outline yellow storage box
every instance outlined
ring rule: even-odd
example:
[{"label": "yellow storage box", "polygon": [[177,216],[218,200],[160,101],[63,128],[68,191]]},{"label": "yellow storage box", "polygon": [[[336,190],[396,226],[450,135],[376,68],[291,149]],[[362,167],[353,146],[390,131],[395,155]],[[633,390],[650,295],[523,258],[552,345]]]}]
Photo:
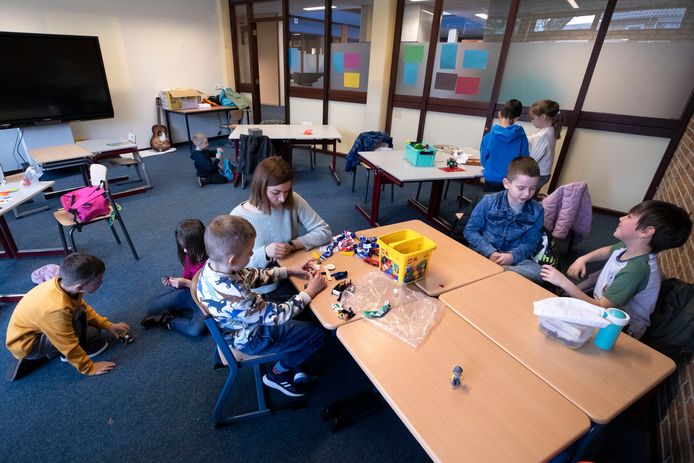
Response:
[{"label": "yellow storage box", "polygon": [[408,284],[424,277],[426,272],[429,259],[432,252],[436,247],[436,243],[420,234],[409,229],[405,229],[378,237],[378,243],[380,251],[379,269],[399,282]]}]

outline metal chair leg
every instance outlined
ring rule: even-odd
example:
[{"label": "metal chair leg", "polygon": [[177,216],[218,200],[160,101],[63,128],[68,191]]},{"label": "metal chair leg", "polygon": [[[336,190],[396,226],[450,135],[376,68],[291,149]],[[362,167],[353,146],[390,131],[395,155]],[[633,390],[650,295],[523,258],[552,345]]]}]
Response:
[{"label": "metal chair leg", "polygon": [[416,200],[419,201],[419,198],[422,186],[422,182],[419,182],[418,185],[416,196]]},{"label": "metal chair leg", "polygon": [[445,200],[447,197],[447,196],[451,181],[450,180],[446,180],[445,183],[445,187],[443,197]]},{"label": "metal chair leg", "polygon": [[69,231],[69,235],[72,248],[72,252],[78,252],[75,241],[74,237],[74,233],[77,229],[77,226],[72,226]]},{"label": "metal chair leg", "polygon": [[115,219],[119,222],[128,244],[135,259],[139,261],[139,257],[135,249],[128,232],[122,219],[122,218],[118,212]]},{"label": "metal chair leg", "polygon": [[58,224],[59,232],[65,255],[69,255],[69,252],[63,227],[59,222]]},{"label": "metal chair leg", "polygon": [[369,187],[370,179],[370,169],[366,169],[367,178],[366,179],[366,184],[365,193],[364,204],[367,204],[368,198]]},{"label": "metal chair leg", "polygon": [[352,171],[352,193],[356,192],[355,191],[356,175],[356,170],[357,170],[356,166],[355,166]]},{"label": "metal chair leg", "polygon": [[108,224],[111,231],[118,244],[121,244],[121,241],[112,223],[110,223]]}]

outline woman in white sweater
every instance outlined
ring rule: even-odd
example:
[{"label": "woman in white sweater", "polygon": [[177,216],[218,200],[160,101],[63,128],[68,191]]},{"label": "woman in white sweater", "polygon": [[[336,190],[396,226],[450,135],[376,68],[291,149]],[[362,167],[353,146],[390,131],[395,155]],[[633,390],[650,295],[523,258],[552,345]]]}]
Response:
[{"label": "woman in white sweater", "polygon": [[533,126],[539,130],[528,137],[529,151],[530,156],[537,161],[540,168],[540,180],[538,190],[549,181],[551,173],[556,144],[556,140],[560,138],[561,131],[565,117],[560,112],[559,104],[552,100],[545,99],[537,101],[531,106],[530,111]]},{"label": "woman in white sweater", "polygon": [[248,220],[256,230],[255,246],[248,267],[263,268],[275,263],[276,259],[287,257],[291,252],[300,249],[308,250],[329,243],[332,238],[330,227],[310,206],[301,196],[292,191],[293,173],[290,165],[279,157],[270,157],[261,162],[254,171],[250,192],[250,198],[233,209],[230,214],[240,216]]}]

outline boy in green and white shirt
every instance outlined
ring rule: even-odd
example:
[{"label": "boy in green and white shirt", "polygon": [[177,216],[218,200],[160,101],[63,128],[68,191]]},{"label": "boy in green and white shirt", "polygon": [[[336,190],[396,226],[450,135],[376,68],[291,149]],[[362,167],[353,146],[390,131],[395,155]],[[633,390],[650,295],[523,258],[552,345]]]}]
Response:
[{"label": "boy in green and white shirt", "polygon": [[663,250],[679,247],[687,241],[692,227],[688,212],[682,208],[666,202],[653,200],[643,202],[632,208],[626,216],[621,217],[613,236],[622,241],[616,245],[602,247],[578,258],[568,269],[567,274],[574,278],[584,278],[587,274],[586,263],[597,261],[607,261],[598,278],[591,298],[565,276],[551,266],[544,265],[540,273],[543,279],[563,289],[568,295],[605,308],[620,308],[629,314],[631,321],[625,332],[638,339],[642,336],[650,324],[650,315],[654,310],[660,287],[660,274],[655,254]]}]

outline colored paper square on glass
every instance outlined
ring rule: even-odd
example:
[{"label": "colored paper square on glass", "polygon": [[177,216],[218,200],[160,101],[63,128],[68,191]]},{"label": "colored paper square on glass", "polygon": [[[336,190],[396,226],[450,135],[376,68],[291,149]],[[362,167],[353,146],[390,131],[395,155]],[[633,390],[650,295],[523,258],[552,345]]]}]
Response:
[{"label": "colored paper square on glass", "polygon": [[434,89],[453,91],[456,87],[457,78],[457,74],[453,73],[449,73],[437,72],[435,76]]},{"label": "colored paper square on glass", "polygon": [[478,77],[458,77],[456,82],[455,93],[458,94],[474,95],[478,94],[479,90],[480,78]]},{"label": "colored paper square on glass", "polygon": [[405,63],[420,63],[423,61],[424,51],[424,45],[418,45],[406,45],[404,51],[404,57],[403,59]]},{"label": "colored paper square on glass", "polygon": [[439,69],[455,69],[456,61],[456,57],[458,48],[457,44],[452,44],[446,43],[441,46],[440,61]]},{"label": "colored paper square on glass", "polygon": [[345,68],[344,63],[344,55],[346,55],[342,52],[335,52],[337,53],[333,53],[331,58],[332,60],[332,65],[335,72],[339,73],[343,73]]},{"label": "colored paper square on glass", "polygon": [[344,53],[344,68],[351,70],[358,70],[360,67],[360,53]]},{"label": "colored paper square on glass", "polygon": [[463,58],[463,68],[482,69],[486,69],[488,60],[488,50],[465,50]]},{"label": "colored paper square on glass", "polygon": [[416,63],[404,63],[404,70],[403,81],[404,85],[409,86],[413,86],[417,84],[418,78],[419,65]]},{"label": "colored paper square on glass", "polygon": [[297,69],[299,66],[299,49],[297,48],[289,48],[289,65],[290,69]]},{"label": "colored paper square on glass", "polygon": [[344,88],[360,88],[360,73],[356,72],[344,72]]}]

